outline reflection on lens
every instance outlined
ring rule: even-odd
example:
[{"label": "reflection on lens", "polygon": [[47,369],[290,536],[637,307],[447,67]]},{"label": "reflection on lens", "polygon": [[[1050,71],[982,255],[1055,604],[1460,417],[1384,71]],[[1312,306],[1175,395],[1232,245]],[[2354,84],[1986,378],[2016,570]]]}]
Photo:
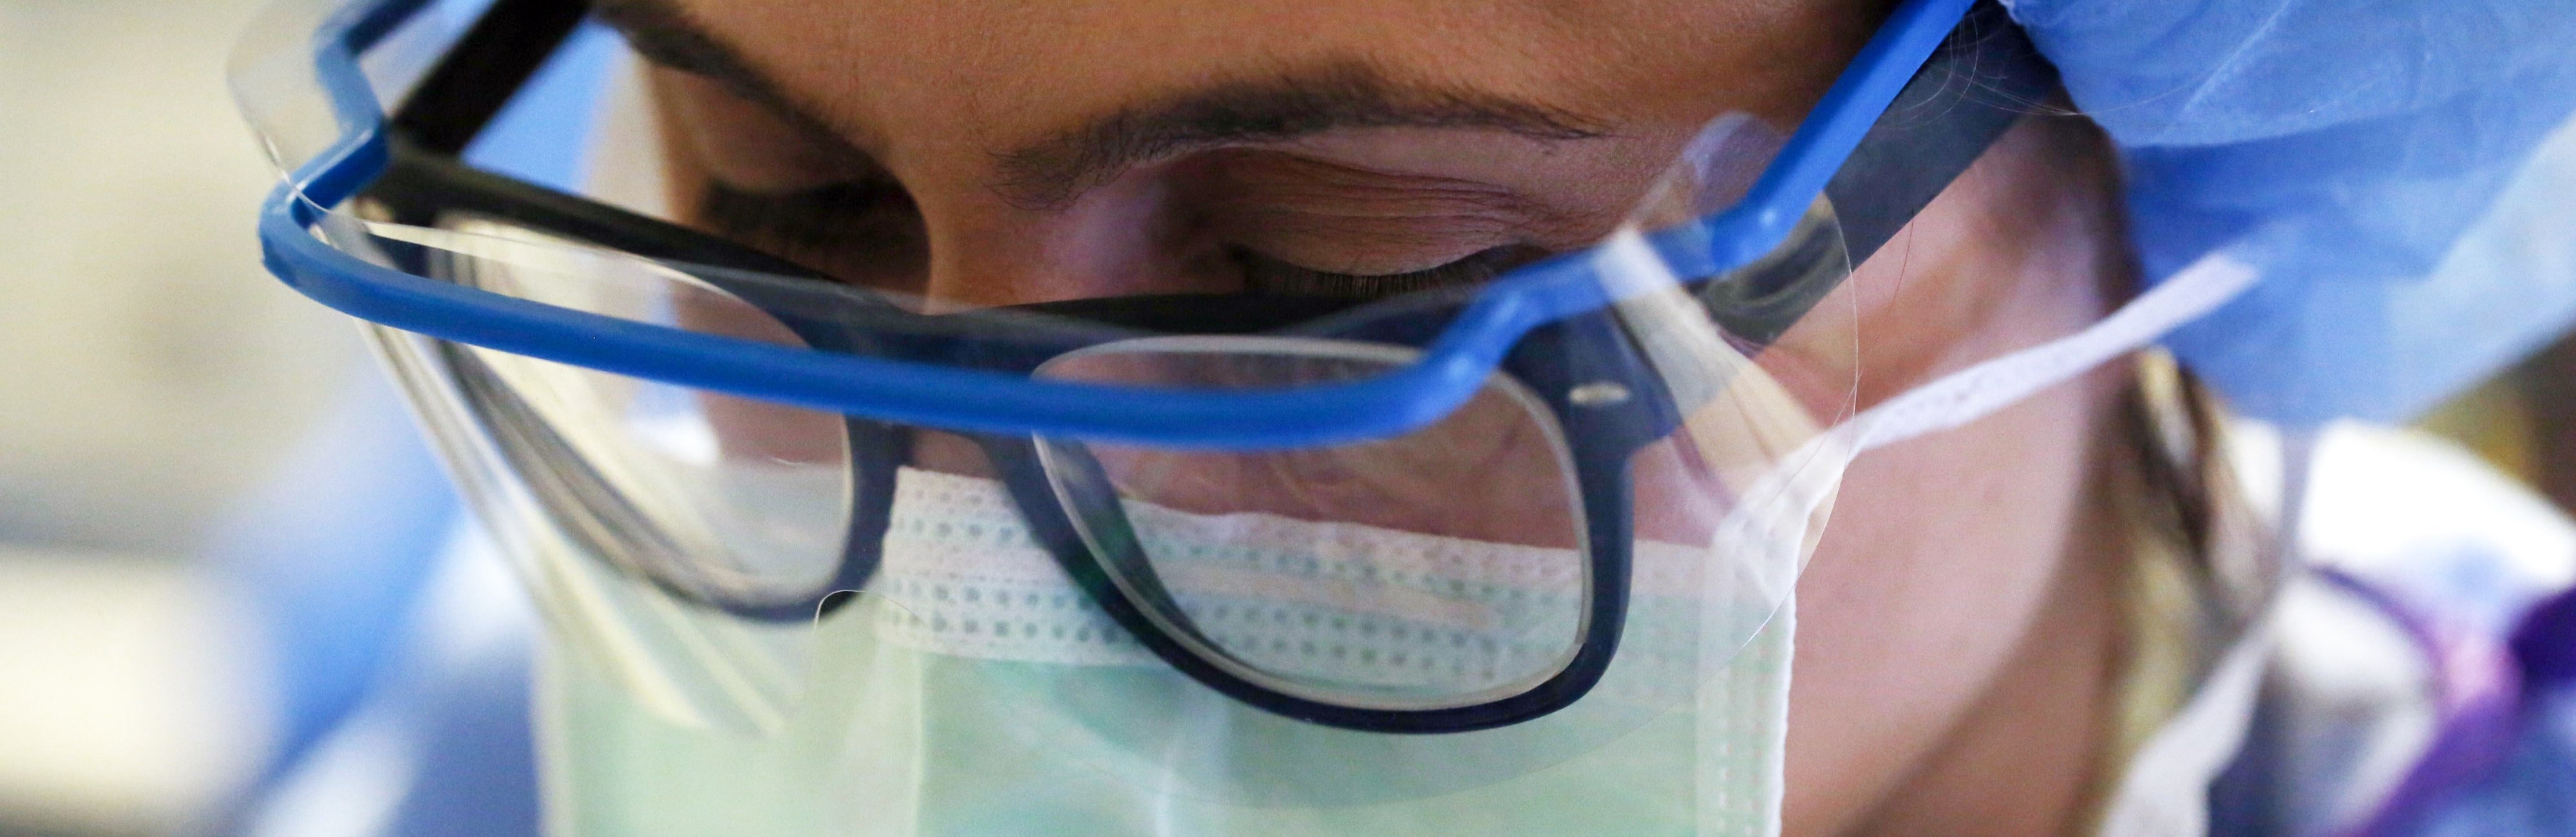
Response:
[{"label": "reflection on lens", "polygon": [[[854,503],[852,449],[846,421],[836,415],[595,371],[491,350],[448,346],[449,362],[474,410],[533,490],[569,532],[602,557],[703,602],[738,606],[793,605],[825,591],[843,563]],[[550,272],[523,247],[505,261],[446,250],[436,276],[529,300],[739,339],[803,347],[798,335],[757,307],[676,270],[636,263],[623,272]],[[471,232],[497,242],[530,234],[489,223],[473,223]]]},{"label": "reflection on lens", "polygon": [[[1050,440],[1039,445],[1050,480],[1067,513],[1117,587],[1167,631],[1211,662],[1268,688],[1344,705],[1413,709],[1473,705],[1523,692],[1561,670],[1581,643],[1591,588],[1581,514],[1566,447],[1550,411],[1522,386],[1497,375],[1464,406],[1430,427],[1399,437],[1334,447],[1254,452],[1177,450]],[[1372,377],[1413,361],[1413,350],[1306,338],[1187,337],[1126,340],[1058,358],[1040,371],[1046,377],[1128,385],[1215,388],[1293,387]]]}]

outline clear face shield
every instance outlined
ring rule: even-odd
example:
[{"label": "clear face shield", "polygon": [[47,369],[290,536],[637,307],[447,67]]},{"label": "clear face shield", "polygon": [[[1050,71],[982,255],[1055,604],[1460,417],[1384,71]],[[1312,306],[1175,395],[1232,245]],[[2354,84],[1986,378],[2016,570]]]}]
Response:
[{"label": "clear face shield", "polygon": [[[1833,509],[1846,464],[1873,440],[1859,428],[1867,308],[1895,293],[1854,272],[2052,83],[1997,9],[1954,0],[1907,1],[1804,124],[1789,133],[1739,113],[1708,122],[1592,247],[1526,260],[1489,281],[1356,295],[1330,281],[1244,281],[1240,292],[1121,296],[964,311],[818,270],[695,223],[510,179],[463,162],[467,145],[585,18],[578,2],[282,2],[235,54],[234,87],[286,179],[262,218],[271,268],[310,296],[362,318],[484,522],[518,564],[568,659],[545,734],[560,800],[583,827],[808,833],[1180,832],[1470,826],[1540,800],[1574,830],[1587,810],[1716,833],[1776,806],[1792,590]],[[1950,371],[2063,337],[2045,333],[1925,372]],[[1962,77],[2000,94],[1960,101]]]}]

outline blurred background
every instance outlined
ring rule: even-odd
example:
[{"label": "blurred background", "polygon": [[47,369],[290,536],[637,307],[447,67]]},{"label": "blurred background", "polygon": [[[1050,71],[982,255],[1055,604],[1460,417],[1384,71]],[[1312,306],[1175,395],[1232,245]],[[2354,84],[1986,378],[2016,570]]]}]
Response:
[{"label": "blurred background", "polygon": [[[358,631],[317,644],[280,628],[340,608],[383,609],[343,624],[382,629],[400,617],[380,588],[416,585],[420,555],[444,533],[451,507],[349,324],[271,280],[259,267],[252,213],[275,177],[235,113],[222,76],[227,51],[259,0],[0,0],[0,253],[0,431],[0,835],[137,835],[179,832],[225,815],[225,800],[266,773],[271,755],[299,733],[291,713],[349,701],[385,644]],[[318,596],[275,579],[342,582],[352,597]]]},{"label": "blurred background", "polygon": [[[144,835],[182,833],[235,819],[244,794],[302,793],[306,833],[359,833],[390,804],[384,787],[292,788],[289,763],[362,705],[410,650],[403,642],[437,551],[454,533],[454,503],[347,322],[288,291],[260,270],[252,227],[255,204],[274,180],[223,89],[225,52],[260,0],[0,0],[0,450],[0,835]],[[2463,445],[2567,504],[2576,492],[2576,345],[2537,343],[2534,361],[2468,391],[2425,420],[2423,431]],[[2576,223],[2540,197],[2576,194],[2576,134],[2566,134],[2461,259],[2576,229]],[[506,707],[496,726],[468,724],[450,738],[525,747],[506,689],[475,705]],[[517,608],[506,583],[463,587],[489,608]],[[495,782],[525,782],[524,752],[503,761]],[[319,757],[364,758],[355,749]]]}]

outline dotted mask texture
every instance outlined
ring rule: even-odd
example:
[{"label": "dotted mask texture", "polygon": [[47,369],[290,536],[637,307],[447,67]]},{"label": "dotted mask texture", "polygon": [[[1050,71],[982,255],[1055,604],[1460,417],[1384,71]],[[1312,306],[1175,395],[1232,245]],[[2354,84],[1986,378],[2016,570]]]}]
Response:
[{"label": "dotted mask texture", "polygon": [[[1265,514],[1197,515],[1130,500],[1126,512],[1166,584],[1201,634],[1249,665],[1314,680],[1387,687],[1478,688],[1550,673],[1576,640],[1586,594],[1579,551],[1463,540],[1347,523],[1318,523]],[[986,660],[1082,665],[1162,665],[1093,602],[1031,537],[1002,486],[990,480],[909,469],[900,473],[881,570],[872,590],[898,606],[881,612],[887,641],[915,650]],[[1608,684],[1641,699],[1678,699],[1693,682],[1698,549],[1641,541],[1619,676]]]}]

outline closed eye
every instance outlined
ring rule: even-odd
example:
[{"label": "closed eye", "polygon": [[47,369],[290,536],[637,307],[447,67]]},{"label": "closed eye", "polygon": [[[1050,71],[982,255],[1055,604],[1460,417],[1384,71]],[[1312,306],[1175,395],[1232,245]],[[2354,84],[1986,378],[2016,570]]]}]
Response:
[{"label": "closed eye", "polygon": [[881,181],[839,183],[782,194],[756,193],[711,180],[704,185],[694,220],[715,233],[809,267],[827,270],[859,260],[879,262],[878,268],[914,266],[925,249],[923,227],[911,196],[897,184]]},{"label": "closed eye", "polygon": [[[711,180],[704,185],[695,220],[713,232],[780,257],[827,272],[859,262],[875,263],[869,273],[916,265],[925,248],[921,221],[910,197],[899,185],[881,181],[839,183],[782,194],[758,193]],[[1486,249],[1430,268],[1391,274],[1363,275],[1312,269],[1241,246],[1227,246],[1226,259],[1240,271],[1245,290],[1254,294],[1369,300],[1434,289],[1480,284],[1547,254],[1538,247],[1510,245]]]},{"label": "closed eye", "polygon": [[1473,285],[1490,281],[1510,269],[1544,257],[1545,251],[1526,245],[1511,245],[1487,249],[1431,268],[1394,274],[1362,275],[1329,272],[1307,268],[1244,248],[1231,248],[1229,255],[1242,272],[1248,290],[1255,293],[1285,296],[1304,296],[1364,300],[1383,298],[1432,289]]}]

